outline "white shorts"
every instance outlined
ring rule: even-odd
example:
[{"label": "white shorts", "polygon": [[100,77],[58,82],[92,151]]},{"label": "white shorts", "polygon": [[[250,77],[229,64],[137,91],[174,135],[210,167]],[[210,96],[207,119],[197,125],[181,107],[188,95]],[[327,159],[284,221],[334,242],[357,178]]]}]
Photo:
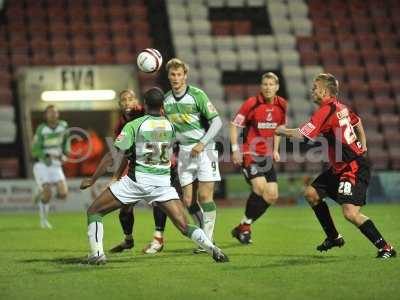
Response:
[{"label": "white shorts", "polygon": [[56,183],[60,181],[66,181],[65,176],[61,165],[56,165],[53,163],[52,165],[48,166],[42,162],[36,162],[33,166],[33,174],[36,182],[41,188],[43,184],[49,184]]},{"label": "white shorts", "polygon": [[133,204],[143,200],[150,204],[154,202],[163,202],[171,200],[179,199],[178,195],[175,188],[171,186],[155,186],[140,184],[134,181],[126,175],[110,186],[110,190],[117,199],[124,204]]},{"label": "white shorts", "polygon": [[195,157],[190,157],[190,152],[183,150],[179,150],[178,163],[178,170],[179,180],[182,187],[192,183],[197,179],[202,182],[213,182],[221,180],[219,169],[218,156],[218,150],[205,150],[201,152],[199,156]]}]

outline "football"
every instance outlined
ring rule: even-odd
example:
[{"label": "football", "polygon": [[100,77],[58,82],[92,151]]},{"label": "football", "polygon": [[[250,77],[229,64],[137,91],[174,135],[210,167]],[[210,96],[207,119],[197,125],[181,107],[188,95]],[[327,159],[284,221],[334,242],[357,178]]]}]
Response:
[{"label": "football", "polygon": [[140,52],[137,58],[137,65],[139,69],[143,72],[148,73],[152,73],[157,72],[160,68],[162,64],[162,56],[158,50],[151,48],[146,48]]}]

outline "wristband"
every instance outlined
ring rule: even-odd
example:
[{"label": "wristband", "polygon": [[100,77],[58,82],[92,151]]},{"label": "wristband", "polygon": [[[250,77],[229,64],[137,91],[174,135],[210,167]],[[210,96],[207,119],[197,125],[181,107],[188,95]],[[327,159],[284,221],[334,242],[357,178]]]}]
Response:
[{"label": "wristband", "polygon": [[239,148],[238,144],[233,144],[231,145],[232,151],[233,152],[240,150],[239,149]]}]

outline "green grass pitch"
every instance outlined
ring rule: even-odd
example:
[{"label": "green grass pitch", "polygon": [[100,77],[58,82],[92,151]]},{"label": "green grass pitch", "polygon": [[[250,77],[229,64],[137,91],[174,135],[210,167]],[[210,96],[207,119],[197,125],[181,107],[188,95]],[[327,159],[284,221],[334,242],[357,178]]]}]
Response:
[{"label": "green grass pitch", "polygon": [[[338,205],[332,211],[338,228],[345,238],[345,247],[320,254],[314,248],[325,237],[309,207],[271,208],[253,227],[253,245],[242,246],[230,236],[230,230],[242,217],[243,209],[235,208],[219,209],[216,230],[216,242],[229,255],[231,262],[217,265],[207,254],[193,255],[194,244],[180,235],[168,220],[166,234],[166,245],[163,252],[152,257],[141,254],[142,247],[150,240],[153,229],[153,222],[150,210],[136,210],[135,247],[133,251],[117,255],[108,255],[108,263],[104,266],[90,266],[81,264],[80,260],[87,255],[88,246],[86,233],[87,229],[85,214],[51,214],[50,219],[55,228],[51,230],[43,230],[38,227],[38,216],[31,214],[0,214],[0,299],[86,299],[267,299],[399,299],[400,287],[400,258],[384,261],[375,259],[376,250],[356,229],[342,218]],[[400,249],[400,205],[369,205],[362,210],[373,219],[386,238]],[[105,249],[109,249],[122,239],[117,213],[105,216]]]}]

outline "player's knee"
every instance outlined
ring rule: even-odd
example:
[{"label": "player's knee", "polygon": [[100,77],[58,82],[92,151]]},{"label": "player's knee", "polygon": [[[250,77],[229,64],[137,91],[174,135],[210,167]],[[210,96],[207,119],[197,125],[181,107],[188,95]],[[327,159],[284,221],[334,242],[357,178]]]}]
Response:
[{"label": "player's knee", "polygon": [[265,193],[264,194],[265,189],[263,185],[257,184],[252,184],[252,190],[255,194],[260,195],[264,195]]},{"label": "player's knee", "polygon": [[42,197],[42,202],[44,203],[48,203],[50,200],[52,195],[50,187],[45,187],[43,188]]},{"label": "player's knee", "polygon": [[266,192],[268,193],[264,193],[264,199],[270,204],[275,204],[277,202],[278,198],[278,194],[274,192]]},{"label": "player's knee", "polygon": [[356,223],[359,213],[358,211],[350,209],[343,209],[343,215],[345,218],[347,220],[352,223]]},{"label": "player's knee", "polygon": [[65,200],[66,199],[68,194],[66,193],[68,192],[60,192],[57,194],[57,198],[63,200]]},{"label": "player's knee", "polygon": [[318,194],[314,188],[310,186],[309,186],[305,189],[304,194],[304,196],[306,200],[307,200],[310,205],[317,205],[320,201],[319,195]]}]

